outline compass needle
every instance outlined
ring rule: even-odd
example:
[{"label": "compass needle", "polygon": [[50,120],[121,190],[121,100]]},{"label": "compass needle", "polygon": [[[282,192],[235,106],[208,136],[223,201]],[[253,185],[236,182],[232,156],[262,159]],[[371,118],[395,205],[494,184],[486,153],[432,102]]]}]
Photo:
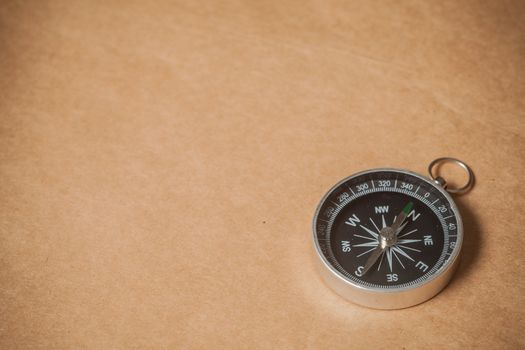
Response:
[{"label": "compass needle", "polygon": [[378,245],[371,254],[367,260],[362,273],[365,274],[366,274],[371,267],[372,267],[379,257],[383,252],[384,248],[379,245]]},{"label": "compass needle", "polygon": [[360,257],[367,254],[368,253],[374,250],[375,248],[376,247],[372,248],[356,256],[359,257]]},{"label": "compass needle", "polygon": [[384,258],[384,251],[383,251],[379,260],[379,262],[377,270],[378,271],[380,270],[382,262]]},{"label": "compass needle", "polygon": [[[334,186],[322,199],[315,214],[313,227],[315,247],[320,258],[324,279],[332,288],[345,297],[359,304],[375,308],[388,309],[403,308],[423,302],[438,293],[451,277],[457,263],[463,238],[463,226],[455,204],[445,189],[446,181],[431,174],[430,180],[412,172],[395,169],[375,169],[352,175]],[[464,163],[456,163],[463,167]],[[457,189],[464,192],[465,188]]]},{"label": "compass needle", "polygon": [[407,226],[408,222],[409,221],[405,221],[400,227],[397,231],[398,233],[398,234]]}]

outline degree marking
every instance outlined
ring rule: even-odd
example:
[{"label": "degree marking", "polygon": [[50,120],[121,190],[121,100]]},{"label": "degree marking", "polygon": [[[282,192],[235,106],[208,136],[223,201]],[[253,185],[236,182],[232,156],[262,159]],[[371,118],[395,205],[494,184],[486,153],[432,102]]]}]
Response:
[{"label": "degree marking", "polygon": [[339,204],[335,202],[330,200],[330,202],[337,206],[339,209],[340,205]]}]

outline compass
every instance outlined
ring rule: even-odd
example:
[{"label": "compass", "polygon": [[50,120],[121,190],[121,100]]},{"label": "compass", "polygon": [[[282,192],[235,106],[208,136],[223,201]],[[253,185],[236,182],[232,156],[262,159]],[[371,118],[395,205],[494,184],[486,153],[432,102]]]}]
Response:
[{"label": "compass", "polygon": [[[463,228],[460,214],[449,193],[464,193],[472,187],[474,178],[471,169],[462,161],[452,158],[438,158],[429,165],[430,179],[403,169],[382,168],[363,171],[345,178],[328,191],[319,204],[313,220],[313,238],[323,277],[326,283],[340,295],[360,305],[380,309],[399,309],[419,304],[433,297],[446,286],[458,264],[463,238]],[[444,178],[434,175],[435,168],[448,161],[459,166],[468,173],[468,183],[460,188],[449,188]]]}]

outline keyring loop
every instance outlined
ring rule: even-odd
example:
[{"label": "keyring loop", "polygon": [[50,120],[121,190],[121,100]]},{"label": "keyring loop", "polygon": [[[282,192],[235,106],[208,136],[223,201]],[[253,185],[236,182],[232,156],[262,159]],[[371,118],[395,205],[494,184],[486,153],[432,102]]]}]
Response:
[{"label": "keyring loop", "polygon": [[433,171],[434,167],[441,164],[448,163],[453,163],[461,167],[466,172],[468,176],[468,180],[466,184],[462,187],[458,188],[453,188],[447,187],[446,190],[451,193],[458,194],[462,194],[468,191],[473,186],[474,182],[474,174],[470,167],[464,162],[454,158],[448,157],[439,158],[434,160],[429,164],[428,169],[431,179],[441,184],[445,184],[444,179],[439,176],[434,176]]}]

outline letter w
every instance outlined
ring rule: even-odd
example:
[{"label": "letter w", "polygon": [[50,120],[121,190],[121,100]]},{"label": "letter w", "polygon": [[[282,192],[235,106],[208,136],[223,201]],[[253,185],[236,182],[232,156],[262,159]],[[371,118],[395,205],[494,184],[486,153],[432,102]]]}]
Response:
[{"label": "letter w", "polygon": [[351,226],[355,226],[357,225],[355,224],[360,222],[360,220],[354,213],[351,218],[350,216],[345,223]]}]

